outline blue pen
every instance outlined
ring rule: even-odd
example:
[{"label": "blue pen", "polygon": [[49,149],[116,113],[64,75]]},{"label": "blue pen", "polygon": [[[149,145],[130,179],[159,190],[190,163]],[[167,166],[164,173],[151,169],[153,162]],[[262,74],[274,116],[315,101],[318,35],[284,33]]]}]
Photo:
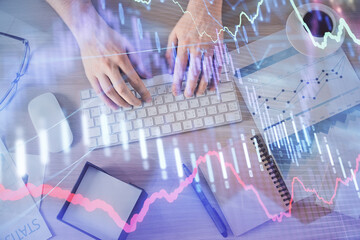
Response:
[{"label": "blue pen", "polygon": [[[219,215],[216,211],[210,204],[208,200],[203,192],[199,183],[194,180],[196,179],[194,179],[191,184],[196,193],[212,220],[215,224],[218,230],[222,235],[223,237],[227,237],[227,233],[226,228],[224,223],[221,219]],[[186,176],[189,177],[191,174],[190,170],[187,168],[185,164],[183,164],[183,169]]]}]

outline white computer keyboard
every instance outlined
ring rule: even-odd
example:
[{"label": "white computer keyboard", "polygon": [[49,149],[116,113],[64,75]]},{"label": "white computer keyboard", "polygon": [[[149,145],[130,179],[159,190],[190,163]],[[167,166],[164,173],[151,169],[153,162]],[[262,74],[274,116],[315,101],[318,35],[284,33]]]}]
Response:
[{"label": "white computer keyboard", "polygon": [[[190,98],[185,98],[183,95],[174,97],[171,91],[171,83],[156,85],[147,87],[153,98],[152,103],[144,103],[139,107],[123,108],[113,111],[105,105],[96,95],[92,89],[85,90],[81,92],[81,96],[83,116],[87,125],[90,148],[97,148],[139,141],[140,138],[150,139],[212,127],[225,125],[236,122],[240,122],[242,119],[239,103],[234,84],[232,81],[219,83],[218,91],[208,91],[203,95]],[[134,94],[139,97],[136,93],[132,90]]]}]

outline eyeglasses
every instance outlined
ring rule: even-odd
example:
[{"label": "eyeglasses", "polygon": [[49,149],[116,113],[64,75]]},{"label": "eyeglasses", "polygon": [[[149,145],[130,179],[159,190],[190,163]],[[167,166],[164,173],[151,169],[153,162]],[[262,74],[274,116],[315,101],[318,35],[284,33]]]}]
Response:
[{"label": "eyeglasses", "polygon": [[15,78],[11,83],[9,88],[5,93],[0,99],[0,111],[1,111],[7,106],[8,106],[14,97],[17,91],[18,85],[18,83],[21,77],[24,76],[28,68],[30,57],[30,46],[28,40],[25,39],[20,37],[0,32],[0,36],[1,36],[13,39],[17,41],[21,41],[24,46],[24,54]]}]

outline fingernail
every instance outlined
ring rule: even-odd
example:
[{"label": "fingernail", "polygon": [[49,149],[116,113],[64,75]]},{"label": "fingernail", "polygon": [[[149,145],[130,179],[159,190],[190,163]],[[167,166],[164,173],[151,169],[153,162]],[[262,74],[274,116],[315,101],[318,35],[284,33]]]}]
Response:
[{"label": "fingernail", "polygon": [[114,111],[118,110],[120,108],[118,106],[112,105],[108,105],[108,107],[109,107]]},{"label": "fingernail", "polygon": [[187,89],[185,92],[185,96],[188,97],[192,97],[193,95],[193,91],[192,93],[191,89]]},{"label": "fingernail", "polygon": [[176,90],[174,90],[172,91],[174,96],[176,96],[180,95],[180,92]]}]

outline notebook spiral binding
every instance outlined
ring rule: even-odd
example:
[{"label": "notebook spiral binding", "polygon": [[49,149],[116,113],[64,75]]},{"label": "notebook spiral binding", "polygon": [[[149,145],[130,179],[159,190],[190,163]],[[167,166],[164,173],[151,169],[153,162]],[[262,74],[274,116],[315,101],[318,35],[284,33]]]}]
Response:
[{"label": "notebook spiral binding", "polygon": [[255,147],[257,146],[259,150],[260,156],[268,173],[271,177],[271,178],[281,197],[287,207],[290,203],[291,199],[291,195],[282,177],[273,157],[269,154],[265,144],[264,144],[262,140],[259,136],[255,135],[255,136],[251,138]]}]

